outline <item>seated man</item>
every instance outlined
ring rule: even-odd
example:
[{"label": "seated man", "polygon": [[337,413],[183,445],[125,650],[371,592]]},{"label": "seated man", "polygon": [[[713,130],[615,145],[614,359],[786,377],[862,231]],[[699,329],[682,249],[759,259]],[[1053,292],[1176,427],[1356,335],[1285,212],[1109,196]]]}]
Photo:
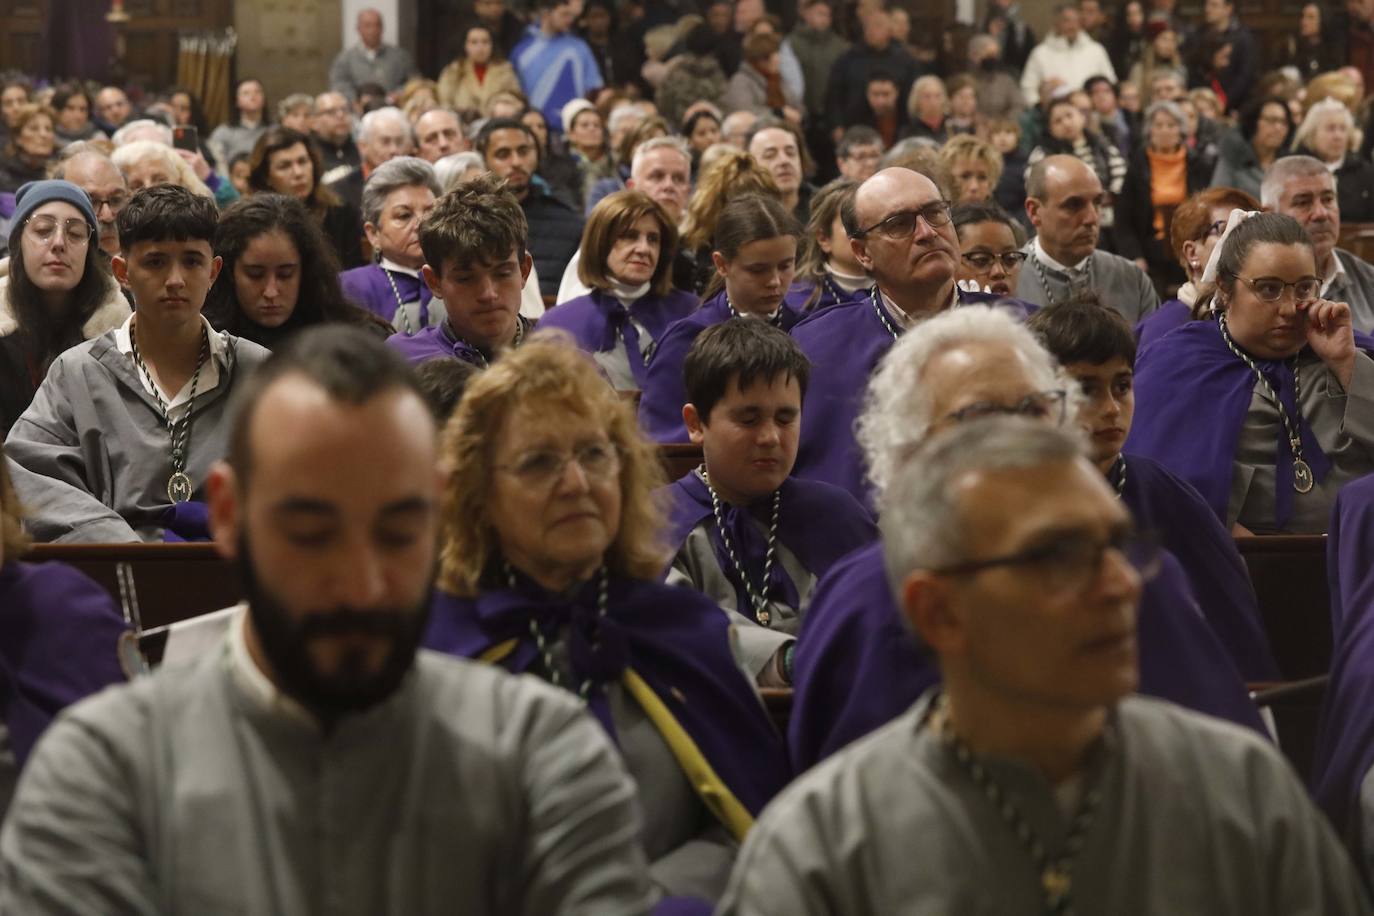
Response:
[{"label": "seated man", "polygon": [[893,595],[906,622],[936,657],[944,684],[929,691],[887,727],[800,778],[771,804],[746,841],[719,912],[726,916],[899,913],[1245,914],[1370,913],[1370,902],[1360,879],[1284,757],[1253,733],[1132,692],[1144,681],[1138,661],[1137,605],[1160,555],[1136,534],[1127,512],[1074,437],[1040,423],[995,418],[974,423],[933,440],[924,452],[896,465],[885,499],[882,532]]},{"label": "seated man", "polygon": [[209,484],[217,547],[241,568],[247,604],[232,615],[215,651],[79,704],[47,732],[31,759],[0,837],[0,910],[9,913],[442,913],[456,904],[473,913],[644,913],[650,898],[633,785],[601,728],[562,692],[497,670],[416,650],[427,621],[440,515],[435,422],[403,360],[357,329],[330,327],[306,331],[277,353],[236,397],[229,462],[217,465]]},{"label": "seated man", "polygon": [[670,544],[677,552],[666,581],[695,588],[726,609],[736,624],[737,650],[745,667],[767,686],[790,685],[793,639],[818,577],[839,558],[876,538],[876,530],[865,509],[843,490],[824,483],[791,478],[810,364],[787,333],[763,322],[731,321],[711,326],[695,340],[683,366],[689,400],[682,412],[692,442],[703,447],[704,465],[669,486]]},{"label": "seated man", "polygon": [[526,246],[528,225],[516,198],[494,176],[484,175],[462,185],[438,199],[419,225],[419,238],[425,261],[420,271],[434,298],[441,300],[448,318],[413,335],[397,334],[386,341],[414,364],[440,356],[453,356],[483,368],[505,348],[519,346],[533,325],[520,314],[522,290],[533,264]]},{"label": "seated man", "polygon": [[[1073,423],[1077,397],[1068,397],[1071,383],[1033,335],[1008,313],[972,305],[928,320],[907,333],[875,372],[859,427],[879,505],[896,466],[930,437],[971,418],[1008,412],[1031,416],[1060,427]],[[891,599],[880,545],[871,545],[842,559],[820,580],[800,632],[794,672],[796,694],[789,735],[794,765],[800,770],[899,715],[940,677],[931,655],[911,640]],[[1166,553],[1163,569],[1146,587],[1140,622],[1142,692],[1261,730],[1261,722],[1240,675],[1199,609],[1178,561]]]},{"label": "seated man", "polygon": [[219,214],[213,201],[175,185],[158,185],[138,191],[117,216],[121,255],[111,259],[115,277],[133,298],[135,312],[120,327],[70,349],[55,360],[32,403],[11,429],[5,444],[18,497],[29,513],[29,530],[37,541],[100,542],[205,538],[204,485],[211,464],[223,457],[227,446],[226,400],[241,376],[267,357],[265,348],[211,328],[200,312],[222,263],[210,247]]},{"label": "seated man", "polygon": [[1134,416],[1133,375],[1136,351],[1134,330],[1118,313],[1100,304],[1095,296],[1041,309],[1026,323],[1081,389],[1082,402],[1077,414],[1078,424],[1088,434],[1089,456],[1112,484],[1140,527],[1154,533],[1183,566],[1203,613],[1243,677],[1250,682],[1279,680],[1279,670],[1269,645],[1248,571],[1233,539],[1191,486],[1149,458],[1121,452]]}]

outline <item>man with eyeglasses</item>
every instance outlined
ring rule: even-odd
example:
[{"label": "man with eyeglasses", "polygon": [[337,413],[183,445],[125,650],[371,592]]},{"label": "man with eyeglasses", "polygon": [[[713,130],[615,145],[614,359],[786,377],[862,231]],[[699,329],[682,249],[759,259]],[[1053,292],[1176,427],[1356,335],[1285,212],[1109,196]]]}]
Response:
[{"label": "man with eyeglasses", "polygon": [[[1076,386],[1028,329],[1011,314],[985,306],[969,306],[928,319],[901,339],[874,374],[858,429],[877,503],[885,516],[892,510],[891,479],[923,444],[977,420],[1012,414],[1061,428],[1074,425],[1082,399]],[[788,740],[795,767],[802,770],[898,716],[940,677],[929,650],[911,641],[891,595],[881,544],[856,551],[832,566],[818,583],[809,609],[802,621],[794,663],[795,699]],[[1141,691],[1262,731],[1258,714],[1230,657],[1199,610],[1181,567],[1169,556],[1160,575],[1146,586],[1141,618]]]},{"label": "man with eyeglasses", "polygon": [[[876,282],[868,296],[819,311],[796,325],[792,332],[814,367],[795,476],[819,480],[844,488],[862,502],[870,505],[860,453],[852,432],[869,374],[898,337],[923,319],[962,304],[993,301],[995,296],[958,289],[955,278],[960,256],[959,240],[951,220],[950,204],[932,178],[906,168],[888,168],[864,182],[841,207],[840,215],[856,259]],[[1008,299],[1012,307],[1026,315],[1031,307]]]},{"label": "man with eyeglasses", "polygon": [[1308,156],[1289,156],[1277,160],[1266,174],[1261,185],[1261,203],[1265,209],[1291,216],[1304,226],[1312,240],[1318,276],[1322,282],[1320,294],[1324,299],[1346,302],[1350,307],[1355,328],[1366,333],[1374,333],[1374,267],[1351,252],[1337,247],[1340,235],[1341,217],[1335,177],[1321,160]]},{"label": "man with eyeglasses", "polygon": [[1040,306],[1067,301],[1090,289],[1096,292],[1104,302],[1135,324],[1159,307],[1158,295],[1147,274],[1127,258],[1097,249],[1100,236],[1100,212],[1107,199],[1097,174],[1076,155],[1055,155],[1042,158],[1027,172],[1025,209],[1038,235],[1026,246],[1028,257],[1017,284],[1017,297]]},{"label": "man with eyeglasses", "polygon": [[312,114],[311,132],[320,150],[322,158],[322,170],[321,183],[329,184],[345,177],[354,169],[360,168],[362,163],[361,154],[352,136],[353,122],[352,110],[348,100],[342,93],[330,91],[316,97]]},{"label": "man with eyeglasses", "polygon": [[64,153],[53,175],[57,179],[69,181],[84,190],[90,198],[96,216],[99,233],[99,248],[108,258],[119,254],[119,238],[117,228],[117,216],[129,200],[129,193],[122,173],[105,154],[89,144],[82,144],[82,149],[69,155]]},{"label": "man with eyeglasses", "polygon": [[804,775],[773,801],[745,841],[718,913],[730,916],[897,913],[1235,914],[1370,913],[1370,900],[1357,874],[1286,759],[1259,736],[1156,699],[1130,695],[1147,680],[1147,653],[1172,647],[1150,646],[1148,590],[1160,557],[1133,529],[1129,514],[1071,434],[1023,419],[994,419],[964,425],[893,465],[882,524],[890,601],[937,665],[943,683],[926,691],[885,728]]},{"label": "man with eyeglasses", "polygon": [[846,129],[836,148],[836,163],[841,176],[859,182],[865,181],[876,173],[885,149],[881,135],[873,128],[859,123]]}]

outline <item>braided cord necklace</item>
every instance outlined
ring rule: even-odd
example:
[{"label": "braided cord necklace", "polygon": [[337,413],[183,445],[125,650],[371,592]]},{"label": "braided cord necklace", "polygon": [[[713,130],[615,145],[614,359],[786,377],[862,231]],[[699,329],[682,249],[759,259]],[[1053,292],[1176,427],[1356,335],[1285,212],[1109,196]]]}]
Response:
[{"label": "braided cord necklace", "polygon": [[872,306],[881,323],[894,340],[899,339],[899,334],[890,321],[879,301],[879,297],[878,286],[875,284],[870,291],[870,298]]},{"label": "braided cord necklace", "polygon": [[[780,304],[778,309],[769,315],[765,316],[761,316],[770,324],[780,327],[784,307]],[[747,317],[737,309],[733,304],[727,291],[725,300],[728,309],[734,319]]]},{"label": "braided cord necklace", "polygon": [[405,305],[400,294],[391,271],[387,268],[381,267],[388,280],[397,303],[397,314],[401,316],[403,323],[402,332],[407,335],[412,335],[414,331],[408,314],[405,309]]},{"label": "braided cord necklace", "polygon": [[[557,639],[557,625],[550,637],[532,616],[528,622],[529,632],[535,643],[550,684],[557,687],[571,687],[563,683],[563,678],[552,652],[552,645]],[[609,574],[604,563],[598,570],[597,624],[607,616],[609,601]],[[576,693],[584,702],[588,700],[594,685],[590,678],[585,678]],[[513,590],[517,587],[514,571],[507,561],[504,565],[508,587]]]},{"label": "braided cord necklace", "polygon": [[[1055,297],[1051,291],[1045,267],[1036,253],[1032,250],[1029,260],[1041,283],[1046,295],[1046,305],[1051,306],[1056,304]],[[1092,289],[1093,281],[1093,265],[1090,255],[1086,267],[1083,272],[1088,288]],[[1071,294],[1073,285],[1072,278],[1066,275],[1066,284]]]},{"label": "braided cord necklace", "polygon": [[1059,855],[1051,857],[1022,812],[1016,807],[964,742],[955,733],[949,718],[948,701],[943,693],[927,715],[927,725],[939,735],[959,767],[982,793],[1026,851],[1040,877],[1040,887],[1045,913],[1049,916],[1070,916],[1072,912],[1072,888],[1074,860],[1083,848],[1086,835],[1102,802],[1102,793],[1095,781],[1087,786],[1073,818]]},{"label": "braided cord necklace", "polygon": [[160,412],[161,418],[168,429],[170,441],[172,472],[167,482],[166,491],[169,499],[175,504],[189,501],[194,491],[193,483],[185,471],[188,461],[192,422],[200,373],[209,356],[209,337],[205,325],[201,323],[201,342],[196,367],[192,378],[189,398],[186,409],[178,421],[171,421],[169,404],[162,397],[157,383],[141,356],[138,346],[136,330],[137,316],[130,325],[130,342],[135,365],[147,381]]},{"label": "braided cord necklace", "polygon": [[1123,498],[1127,477],[1127,465],[1124,454],[1118,454],[1112,469],[1112,475],[1115,476],[1115,489],[1118,499]]},{"label": "braided cord necklace", "polygon": [[[1274,401],[1288,440],[1293,460],[1293,487],[1297,493],[1306,494],[1314,488],[1315,480],[1310,465],[1304,460],[1299,429],[1289,415],[1276,390],[1252,359],[1238,347],[1230,333],[1225,313],[1218,310],[1214,313],[1224,341],[1233,354],[1249,367]],[[1296,354],[1291,363],[1294,385],[1294,404],[1300,405],[1300,376]]]},{"label": "braided cord necklace", "polygon": [[[484,369],[489,368],[489,363],[486,357],[479,348],[460,336],[453,330],[451,322],[446,321],[445,325],[455,341],[462,343],[472,350],[474,354],[480,362],[480,367]],[[525,326],[521,316],[517,315],[515,336],[511,344],[511,348],[517,348],[522,344],[525,332]]]},{"label": "braided cord necklace", "polygon": [[738,556],[726,530],[719,495],[710,482],[706,468],[703,463],[698,470],[710,493],[714,520],[736,574],[743,584],[755,618],[759,624],[765,627],[771,627],[772,614],[768,607],[767,588],[776,556],[777,531],[779,526],[781,499],[781,488],[775,489],[761,586],[756,590]]}]

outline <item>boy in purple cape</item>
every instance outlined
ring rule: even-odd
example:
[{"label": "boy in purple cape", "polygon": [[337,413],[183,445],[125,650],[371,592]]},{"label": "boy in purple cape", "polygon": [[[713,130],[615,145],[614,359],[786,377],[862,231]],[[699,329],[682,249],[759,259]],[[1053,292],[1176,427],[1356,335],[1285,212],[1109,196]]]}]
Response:
[{"label": "boy in purple cape", "polygon": [[[1071,422],[1080,398],[1073,385],[1026,327],[1004,312],[974,305],[929,319],[903,337],[875,374],[858,432],[869,459],[871,478],[880,496],[898,465],[924,440],[964,421],[997,414],[1021,414],[1059,426]],[[789,736],[794,768],[803,769],[903,712],[939,676],[934,657],[915,641],[900,620],[886,575],[881,545],[871,545],[841,560],[820,581],[800,633],[795,661],[795,697]],[[1141,691],[1263,731],[1240,674],[1198,608],[1178,560],[1165,552],[1160,572],[1145,587],[1139,622]]]},{"label": "boy in purple cape", "polygon": [[[921,318],[960,305],[995,301],[997,297],[959,290],[954,279],[961,253],[949,206],[933,179],[905,168],[889,168],[866,180],[840,210],[856,259],[876,282],[869,295],[811,314],[792,333],[813,365],[815,376],[814,392],[807,404],[803,433],[795,472],[797,477],[823,481],[844,489],[866,505],[870,504],[864,479],[862,457],[852,433],[869,375],[900,334]],[[1024,316],[1032,307],[1010,300]]]},{"label": "boy in purple cape", "polygon": [[677,552],[666,581],[695,588],[720,605],[736,624],[736,650],[743,665],[765,686],[790,686],[794,636],[818,578],[842,556],[874,540],[878,534],[865,509],[844,491],[824,483],[791,478],[810,364],[786,332],[761,322],[730,321],[708,328],[694,343],[683,368],[689,400],[682,412],[692,442],[703,446],[704,464],[666,488],[669,505],[670,546]]},{"label": "boy in purple cape", "polygon": [[683,364],[695,338],[708,327],[733,318],[755,317],[788,331],[801,319],[800,302],[805,300],[808,291],[792,291],[798,240],[802,231],[796,220],[775,198],[751,194],[731,201],[723,209],[715,227],[712,258],[717,273],[700,308],[671,326],[663,334],[645,372],[639,414],[640,426],[656,442],[679,443],[688,441],[681,408],[688,401],[682,375]]},{"label": "boy in purple cape", "polygon": [[534,325],[519,314],[522,291],[533,265],[527,246],[528,224],[518,201],[499,179],[487,174],[468,182],[440,198],[421,222],[419,236],[425,260],[421,273],[432,294],[443,302],[447,318],[438,325],[425,328],[412,335],[398,333],[386,341],[413,364],[441,356],[455,357],[484,368],[505,349],[519,346]]}]

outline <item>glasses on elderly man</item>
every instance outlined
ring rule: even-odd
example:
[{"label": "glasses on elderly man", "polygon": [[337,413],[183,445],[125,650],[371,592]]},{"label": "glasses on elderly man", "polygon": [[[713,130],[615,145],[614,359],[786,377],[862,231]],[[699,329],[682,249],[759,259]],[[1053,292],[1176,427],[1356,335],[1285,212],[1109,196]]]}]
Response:
[{"label": "glasses on elderly man", "polygon": [[957,422],[963,422],[997,416],[1013,415],[1042,420],[1051,420],[1056,424],[1062,424],[1065,416],[1067,393],[1064,389],[1055,389],[1030,394],[1015,404],[1010,405],[989,401],[976,402],[947,414],[945,419]]},{"label": "glasses on elderly man", "polygon": [[91,235],[90,225],[83,220],[73,218],[60,221],[55,217],[45,214],[29,217],[25,224],[28,230],[38,241],[46,243],[52,240],[60,225],[65,239],[72,245],[79,246],[88,242]]},{"label": "glasses on elderly man", "polygon": [[538,488],[551,487],[562,477],[569,462],[576,462],[588,479],[604,480],[617,474],[620,469],[620,457],[616,446],[608,441],[583,445],[570,453],[547,449],[536,449],[520,454],[511,464],[495,465],[497,469],[511,474],[528,486]]},{"label": "glasses on elderly man", "polygon": [[929,227],[938,228],[948,224],[951,218],[951,205],[949,201],[941,200],[925,206],[917,210],[903,211],[890,215],[872,226],[859,230],[855,238],[862,238],[873,232],[893,241],[908,239],[914,234],[918,219],[924,220]]},{"label": "glasses on elderly man", "polygon": [[1148,533],[1143,533],[1128,525],[1111,532],[1105,539],[1085,534],[1057,534],[1051,542],[1032,546],[1013,553],[988,559],[968,561],[930,570],[940,575],[957,576],[972,575],[992,569],[1007,567],[1024,567],[1039,580],[1039,586],[1048,594],[1060,597],[1083,592],[1101,575],[1103,560],[1107,550],[1117,551],[1147,581],[1159,571],[1160,551],[1156,538]]},{"label": "glasses on elderly man", "polygon": [[1321,279],[1313,276],[1303,277],[1289,283],[1277,277],[1244,278],[1236,274],[1229,274],[1235,279],[1244,283],[1256,297],[1263,301],[1272,302],[1280,300],[1289,286],[1293,289],[1295,301],[1304,302],[1312,300],[1317,297],[1321,284]]}]

